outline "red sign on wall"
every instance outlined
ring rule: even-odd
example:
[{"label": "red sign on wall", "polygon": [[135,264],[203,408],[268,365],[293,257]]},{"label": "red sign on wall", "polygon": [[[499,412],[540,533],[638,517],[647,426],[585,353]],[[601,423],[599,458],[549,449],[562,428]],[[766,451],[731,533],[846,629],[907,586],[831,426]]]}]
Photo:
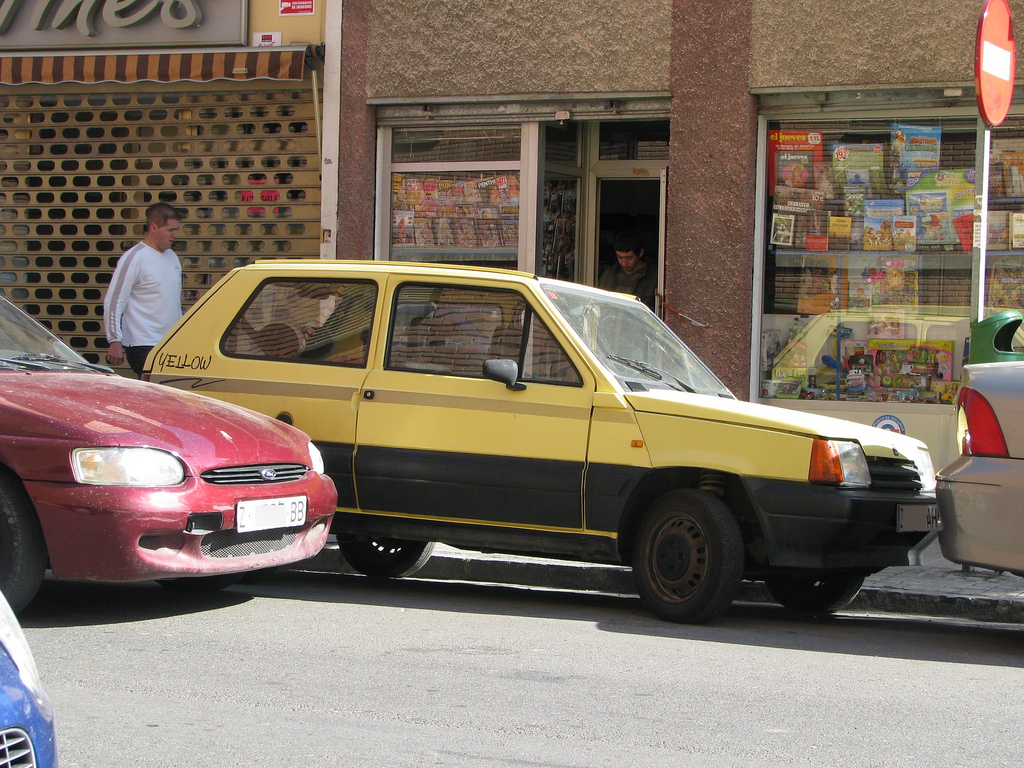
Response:
[{"label": "red sign on wall", "polygon": [[314,0],[279,0],[279,15],[283,16],[288,15],[314,15]]},{"label": "red sign on wall", "polygon": [[982,117],[989,126],[997,126],[1002,123],[1008,113],[1012,99],[1016,67],[1015,44],[1009,5],[1007,0],[985,0],[979,21],[976,43],[975,70],[975,83],[979,110]]}]

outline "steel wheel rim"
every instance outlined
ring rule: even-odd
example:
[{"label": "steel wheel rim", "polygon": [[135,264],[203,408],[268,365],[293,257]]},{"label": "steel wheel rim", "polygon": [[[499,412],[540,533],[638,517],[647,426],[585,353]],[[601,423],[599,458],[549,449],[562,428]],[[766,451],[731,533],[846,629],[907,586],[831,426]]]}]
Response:
[{"label": "steel wheel rim", "polygon": [[647,552],[647,566],[653,589],[660,599],[669,602],[682,602],[691,598],[699,591],[707,577],[711,560],[706,537],[702,528],[693,517],[685,514],[677,514],[665,522],[658,530]]}]

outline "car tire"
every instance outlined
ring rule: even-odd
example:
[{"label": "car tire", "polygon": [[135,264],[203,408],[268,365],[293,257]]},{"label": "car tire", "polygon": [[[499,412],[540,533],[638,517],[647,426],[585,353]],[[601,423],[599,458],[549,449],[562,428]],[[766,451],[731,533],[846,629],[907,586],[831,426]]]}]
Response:
[{"label": "car tire", "polygon": [[27,606],[35,596],[42,582],[47,564],[47,554],[44,536],[32,503],[20,481],[8,473],[0,471],[0,588],[13,610],[17,613]]},{"label": "car tire", "polygon": [[158,579],[157,583],[166,588],[183,592],[213,592],[229,587],[239,582],[247,572],[225,574],[216,574],[205,576]]},{"label": "car tire", "polygon": [[372,540],[362,539],[339,542],[339,548],[342,556],[354,570],[367,576],[376,577],[399,578],[412,575],[423,567],[432,554],[434,543],[389,539]]},{"label": "car tire", "polygon": [[782,573],[764,578],[764,583],[773,598],[784,607],[793,610],[807,612],[830,613],[841,610],[850,604],[859,592],[865,578],[864,573],[844,571],[827,571],[807,573]]},{"label": "car tire", "polygon": [[738,524],[728,507],[715,495],[695,490],[685,489],[669,492],[653,503],[642,520],[633,542],[632,567],[637,588],[643,604],[659,618],[678,623],[704,623],[725,612],[738,592],[743,575],[744,557],[742,537]]}]

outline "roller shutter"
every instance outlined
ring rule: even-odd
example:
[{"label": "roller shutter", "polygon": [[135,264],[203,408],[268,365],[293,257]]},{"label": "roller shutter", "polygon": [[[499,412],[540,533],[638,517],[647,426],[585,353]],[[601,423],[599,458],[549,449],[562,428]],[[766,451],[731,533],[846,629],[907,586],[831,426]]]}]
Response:
[{"label": "roller shutter", "polygon": [[320,206],[319,154],[312,89],[308,83],[255,81],[237,84],[213,83],[136,84],[130,92],[114,84],[42,86],[33,95],[12,87],[0,94],[0,290],[53,330],[88,360],[101,363],[107,345],[102,332],[102,299],[119,255],[145,235],[144,211],[152,202],[165,201],[183,210],[181,240],[174,246],[183,263],[183,303],[186,307],[229,270],[258,258],[318,257]]}]

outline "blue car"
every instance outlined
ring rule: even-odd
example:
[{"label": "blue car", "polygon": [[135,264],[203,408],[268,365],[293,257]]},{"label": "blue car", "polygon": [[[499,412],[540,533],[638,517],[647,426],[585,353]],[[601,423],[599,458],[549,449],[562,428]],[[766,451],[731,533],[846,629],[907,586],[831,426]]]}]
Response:
[{"label": "blue car", "polygon": [[4,652],[0,654],[0,768],[52,768],[58,766],[52,708],[44,690],[32,655],[19,623],[4,597],[0,593],[0,644]]}]

